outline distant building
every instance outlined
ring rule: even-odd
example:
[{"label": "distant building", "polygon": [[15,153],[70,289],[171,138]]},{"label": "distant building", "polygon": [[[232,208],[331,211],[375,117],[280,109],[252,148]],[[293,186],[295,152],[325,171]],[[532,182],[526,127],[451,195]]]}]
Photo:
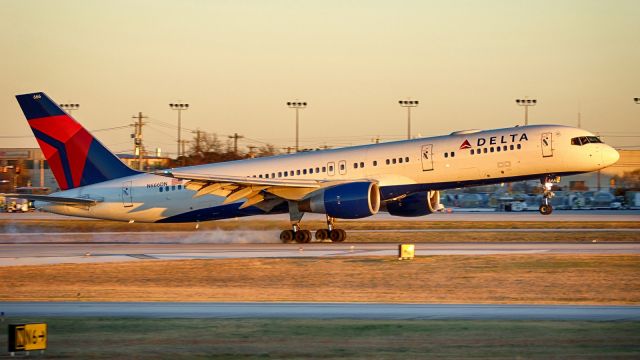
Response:
[{"label": "distant building", "polygon": [[[23,187],[27,186],[38,187],[46,187],[53,191],[59,190],[58,185],[40,148],[0,148],[0,192],[13,192],[16,187]],[[152,156],[153,157],[143,157],[144,167],[144,171],[152,171],[168,167],[171,159],[169,158]],[[138,159],[129,154],[118,154],[117,156],[126,164],[134,169],[138,169]]]}]

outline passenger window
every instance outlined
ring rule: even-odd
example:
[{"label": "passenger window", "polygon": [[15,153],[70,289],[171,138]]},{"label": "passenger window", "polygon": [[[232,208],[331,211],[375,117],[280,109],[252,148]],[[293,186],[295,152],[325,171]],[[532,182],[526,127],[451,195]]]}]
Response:
[{"label": "passenger window", "polygon": [[377,161],[375,160],[374,159],[373,164],[374,167],[377,166]]},{"label": "passenger window", "polygon": [[455,157],[455,152],[451,152],[451,157]]},{"label": "passenger window", "polygon": [[393,165],[394,163],[395,165],[397,161],[394,157],[392,160]]},{"label": "passenger window", "polygon": [[323,173],[326,172],[326,167],[324,166],[323,165],[322,170]]},{"label": "passenger window", "polygon": [[403,158],[399,158],[398,161],[399,163],[403,163]]},{"label": "passenger window", "polygon": [[354,163],[353,166],[354,164],[354,169],[357,169],[358,167],[358,163]]},{"label": "passenger window", "polygon": [[313,174],[313,168],[309,168],[309,174]]},{"label": "passenger window", "polygon": [[284,173],[284,177],[288,177],[288,172],[285,171]]},{"label": "passenger window", "polygon": [[298,170],[296,170],[296,174],[299,175],[301,174],[301,172],[298,168]]},{"label": "passenger window", "polygon": [[282,177],[282,172],[278,172],[278,178]]},{"label": "passenger window", "polygon": [[488,149],[487,148],[483,148],[483,152],[486,154],[488,151]]},{"label": "passenger window", "polygon": [[364,168],[364,162],[360,162],[360,168]]},{"label": "passenger window", "polygon": [[497,146],[496,149],[497,152],[500,152],[501,151],[501,147],[499,146]]},{"label": "passenger window", "polygon": [[508,149],[507,145],[504,145],[503,147],[503,151],[507,151]]},{"label": "passenger window", "polygon": [[517,144],[517,149],[521,149],[521,144]]},{"label": "passenger window", "polygon": [[163,187],[159,187],[159,192],[163,192]]},{"label": "passenger window", "polygon": [[176,186],[174,185],[172,185],[172,189],[170,190],[175,191],[176,190]]},{"label": "passenger window", "polygon": [[390,164],[390,160],[388,159],[386,159],[386,164],[389,165]]},{"label": "passenger window", "polygon": [[470,152],[471,155],[474,155],[474,149],[471,149]]},{"label": "passenger window", "polygon": [[165,189],[166,192],[170,191],[169,190],[169,186],[166,186]]},{"label": "passenger window", "polygon": [[303,174],[306,175],[307,173],[307,169],[303,169]]},{"label": "passenger window", "polygon": [[334,167],[333,166],[329,166],[329,172],[333,172],[334,171]]},{"label": "passenger window", "polygon": [[345,170],[345,164],[340,164],[340,170],[343,170],[341,171]]},{"label": "passenger window", "polygon": [[514,146],[512,143],[510,146],[510,150],[514,150]]},{"label": "passenger window", "polygon": [[178,185],[178,190],[181,190],[182,189],[182,185]]},{"label": "passenger window", "polygon": [[409,161],[409,157],[405,157],[405,162],[408,163]]},{"label": "passenger window", "polygon": [[448,158],[448,152],[445,152],[444,155],[445,158]]},{"label": "passenger window", "polygon": [[494,147],[490,147],[490,152],[494,153],[492,152],[494,152]]},{"label": "passenger window", "polygon": [[319,173],[320,172],[320,168],[318,167],[316,167],[315,170],[316,173]]}]

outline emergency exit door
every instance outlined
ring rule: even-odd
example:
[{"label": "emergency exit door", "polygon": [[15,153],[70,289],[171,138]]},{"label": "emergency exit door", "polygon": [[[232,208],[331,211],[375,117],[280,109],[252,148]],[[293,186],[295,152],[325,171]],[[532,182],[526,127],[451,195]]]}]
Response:
[{"label": "emergency exit door", "polygon": [[552,133],[543,133],[541,136],[541,143],[542,153],[543,157],[549,157],[553,156],[552,137]]},{"label": "emergency exit door", "polygon": [[122,183],[122,193],[121,191],[123,206],[126,207],[131,207],[133,206],[132,199],[132,181],[127,181]]},{"label": "emergency exit door", "polygon": [[433,145],[431,144],[427,144],[429,145],[422,145],[421,152],[422,165],[423,171],[428,171],[433,170],[433,156],[432,149]]}]

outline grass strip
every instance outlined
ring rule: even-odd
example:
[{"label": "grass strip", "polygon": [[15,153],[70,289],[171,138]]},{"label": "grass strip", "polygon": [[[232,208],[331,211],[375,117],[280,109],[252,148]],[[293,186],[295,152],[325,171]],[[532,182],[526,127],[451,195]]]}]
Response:
[{"label": "grass strip", "polygon": [[[388,359],[411,358],[468,359],[490,358],[495,359],[512,359],[517,358],[538,359],[561,358],[565,359],[638,358],[640,354],[640,322],[529,321],[379,320],[233,319],[65,318],[44,319],[25,318],[7,320],[13,323],[45,321],[49,326],[49,347],[45,357],[54,359],[75,358],[110,359],[115,358],[158,359],[193,358],[221,359],[266,358],[291,359],[315,358],[330,359]],[[6,326],[0,326],[0,348],[6,348]]]}]

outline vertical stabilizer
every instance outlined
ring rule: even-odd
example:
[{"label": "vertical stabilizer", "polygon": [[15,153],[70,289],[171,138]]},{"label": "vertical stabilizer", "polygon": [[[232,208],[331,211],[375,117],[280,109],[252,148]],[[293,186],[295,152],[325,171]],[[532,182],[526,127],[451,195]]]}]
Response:
[{"label": "vertical stabilizer", "polygon": [[84,128],[54,102],[44,92],[16,95],[18,102],[59,185],[62,190],[70,189],[136,174],[137,172],[127,166],[96,139]]}]

